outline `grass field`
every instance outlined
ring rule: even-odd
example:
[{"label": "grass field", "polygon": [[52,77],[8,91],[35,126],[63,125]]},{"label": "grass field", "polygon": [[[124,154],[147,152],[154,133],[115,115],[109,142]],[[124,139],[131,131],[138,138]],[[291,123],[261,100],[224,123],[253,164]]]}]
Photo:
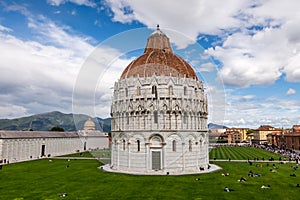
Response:
[{"label": "grass field", "polygon": [[261,160],[263,159],[267,160],[271,157],[272,157],[276,160],[278,160],[280,156],[283,160],[284,157],[280,155],[270,152],[258,148],[252,147],[233,147],[219,146],[221,147],[217,147],[210,150],[209,155],[210,159],[215,159],[213,158],[219,159],[223,159],[240,160],[247,160],[248,158],[252,160],[255,158],[259,159],[257,160]]},{"label": "grass field", "polygon": [[82,153],[77,153],[71,154],[60,156],[58,157],[79,157],[90,158],[94,156],[89,152],[80,152]]},{"label": "grass field", "polygon": [[[52,163],[47,159],[32,161],[7,165],[6,164],[0,172],[0,199],[94,199],[201,199],[299,199],[300,188],[295,187],[297,183],[300,183],[298,170],[294,171],[291,167],[295,164],[276,164],[278,167],[277,172],[270,172],[271,166],[267,167],[265,162],[262,167],[251,166],[246,162],[213,162],[223,168],[222,170],[208,174],[176,176],[146,176],[119,174],[103,172],[97,168],[101,165],[97,160],[78,160],[52,159]],[[251,169],[255,173],[260,173],[262,177],[248,177],[247,175]],[[259,188],[264,184],[270,184],[272,189],[263,189]],[[225,186],[235,190],[228,193],[223,191]],[[243,183],[236,181],[242,177],[246,177],[247,181]],[[66,193],[69,195],[64,198],[58,196],[62,193]],[[229,173],[229,176],[222,177],[221,173]],[[298,177],[291,177],[290,173],[295,173]],[[200,181],[196,181],[195,178],[200,178]]]}]

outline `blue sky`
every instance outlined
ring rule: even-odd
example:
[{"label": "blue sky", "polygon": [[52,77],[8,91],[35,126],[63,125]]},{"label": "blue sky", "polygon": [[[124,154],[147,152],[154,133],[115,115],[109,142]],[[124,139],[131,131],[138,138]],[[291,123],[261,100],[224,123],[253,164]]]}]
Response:
[{"label": "blue sky", "polygon": [[256,127],[267,124],[277,127],[290,127],[295,124],[300,124],[300,18],[299,12],[300,0],[229,0],[224,2],[217,0],[201,0],[179,1],[141,0],[137,1],[115,0],[96,1],[92,0],[16,0],[14,1],[0,1],[0,118],[13,118],[56,110],[68,113],[79,112],[101,117],[109,117],[112,86],[128,63],[142,52],[148,36],[156,28],[156,24],[160,24],[161,29],[169,36],[175,52],[192,64],[201,79],[205,81],[210,103],[210,122],[224,124],[230,127]]}]

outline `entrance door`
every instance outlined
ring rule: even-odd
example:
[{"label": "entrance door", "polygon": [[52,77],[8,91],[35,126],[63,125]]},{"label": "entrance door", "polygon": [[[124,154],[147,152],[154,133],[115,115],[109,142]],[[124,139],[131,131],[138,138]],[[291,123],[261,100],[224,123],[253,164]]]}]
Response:
[{"label": "entrance door", "polygon": [[41,157],[45,156],[45,145],[42,145],[41,153]]},{"label": "entrance door", "polygon": [[86,142],[84,142],[84,151],[86,151]]},{"label": "entrance door", "polygon": [[160,170],[161,168],[161,152],[157,151],[152,151],[152,169],[155,170]]}]

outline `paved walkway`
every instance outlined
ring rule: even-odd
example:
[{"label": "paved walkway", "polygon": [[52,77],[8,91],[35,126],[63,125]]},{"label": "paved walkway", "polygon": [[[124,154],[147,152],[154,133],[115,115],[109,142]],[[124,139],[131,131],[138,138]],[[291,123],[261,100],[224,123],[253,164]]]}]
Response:
[{"label": "paved walkway", "polygon": [[196,174],[211,173],[222,169],[222,168],[216,165],[212,164],[210,164],[210,169],[206,169],[202,171],[196,170],[198,171],[172,171],[174,172],[167,170],[161,170],[155,171],[153,170],[141,172],[134,171],[136,172],[131,171],[119,170],[112,169],[109,164],[107,164],[100,167],[100,169],[101,169],[108,172],[121,173],[139,175],[181,175]]},{"label": "paved walkway", "polygon": [[[264,160],[259,160],[253,161],[255,160],[249,160],[250,161],[253,163],[261,163],[259,162],[266,163],[270,162],[273,163],[277,163],[281,162],[286,163],[296,163],[296,161],[282,161],[276,160],[272,161],[266,160],[262,161]],[[210,161],[223,162],[248,162],[248,160],[232,160],[229,161],[228,159],[219,159],[213,160],[215,159],[210,159]]]}]

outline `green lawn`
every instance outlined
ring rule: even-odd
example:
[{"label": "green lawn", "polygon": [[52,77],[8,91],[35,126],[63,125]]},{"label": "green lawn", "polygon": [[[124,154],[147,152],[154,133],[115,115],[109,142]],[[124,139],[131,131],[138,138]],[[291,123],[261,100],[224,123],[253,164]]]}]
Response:
[{"label": "green lawn", "polygon": [[[293,164],[275,164],[279,167],[275,173],[270,172],[271,166],[267,167],[265,162],[262,168],[255,165],[250,166],[247,162],[214,162],[223,168],[222,170],[208,174],[176,176],[151,176],[129,175],[103,172],[97,168],[101,164],[96,160],[70,160],[52,159],[52,163],[47,159],[39,160],[7,165],[6,164],[0,172],[0,199],[89,199],[195,199],[299,199],[300,188],[296,187],[300,176],[299,172],[292,169]],[[255,173],[263,174],[261,177],[248,177],[247,174],[251,170]],[[261,184],[270,184],[272,189],[261,189]],[[223,191],[225,185],[235,190],[228,193]],[[247,181],[243,183],[236,181],[242,177],[246,177]],[[66,193],[69,195],[64,198],[59,197],[59,193]],[[222,177],[221,173],[229,173],[229,176]],[[290,177],[290,173],[295,173],[298,177]],[[200,176],[200,181],[194,180]]]},{"label": "green lawn", "polygon": [[240,160],[248,160],[246,159],[254,160],[252,159],[257,158],[260,160],[264,159],[267,160],[271,157],[272,157],[276,160],[278,160],[280,156],[283,160],[284,157],[280,155],[263,150],[258,148],[252,147],[231,147],[221,146],[211,149],[210,150],[209,155],[210,159],[215,159],[213,158],[219,159],[223,159]]},{"label": "green lawn", "polygon": [[94,156],[89,152],[79,152],[81,153],[67,154],[69,155],[58,156],[61,157],[85,157],[89,158]]},{"label": "green lawn", "polygon": [[104,158],[110,158],[111,155],[110,150],[111,149],[100,149],[102,150],[98,150],[87,152],[88,151],[84,152],[83,152],[71,154],[60,156],[61,157],[87,157]]}]

